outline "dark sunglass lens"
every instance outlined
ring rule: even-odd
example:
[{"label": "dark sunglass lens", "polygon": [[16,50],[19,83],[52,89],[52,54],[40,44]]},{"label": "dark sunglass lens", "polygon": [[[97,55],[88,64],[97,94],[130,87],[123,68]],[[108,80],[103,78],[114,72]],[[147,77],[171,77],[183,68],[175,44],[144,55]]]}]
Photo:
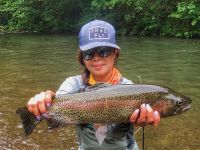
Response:
[{"label": "dark sunglass lens", "polygon": [[113,49],[109,47],[102,47],[98,48],[92,49],[85,51],[82,52],[82,56],[84,60],[89,60],[93,59],[96,52],[97,52],[99,56],[103,58],[108,57],[111,53]]},{"label": "dark sunglass lens", "polygon": [[83,51],[82,54],[84,60],[89,60],[93,59],[94,55],[94,52],[91,50],[86,50],[88,51]]},{"label": "dark sunglass lens", "polygon": [[99,57],[105,58],[103,57],[107,57],[111,54],[112,48],[107,47],[103,47],[99,49],[98,50],[98,54],[101,56]]}]

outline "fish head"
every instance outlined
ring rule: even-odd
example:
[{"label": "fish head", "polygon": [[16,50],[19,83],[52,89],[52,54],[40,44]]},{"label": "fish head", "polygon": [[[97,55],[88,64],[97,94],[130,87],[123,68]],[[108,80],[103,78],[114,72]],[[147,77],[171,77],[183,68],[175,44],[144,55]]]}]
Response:
[{"label": "fish head", "polygon": [[189,97],[185,96],[182,95],[173,91],[171,92],[167,93],[169,94],[164,95],[162,103],[163,107],[162,108],[162,116],[167,117],[165,116],[170,116],[179,114],[186,111],[191,108],[191,99]]}]

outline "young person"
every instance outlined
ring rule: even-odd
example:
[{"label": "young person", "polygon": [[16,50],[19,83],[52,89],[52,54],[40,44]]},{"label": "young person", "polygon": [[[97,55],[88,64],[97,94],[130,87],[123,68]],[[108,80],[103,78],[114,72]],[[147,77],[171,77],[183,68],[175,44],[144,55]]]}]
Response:
[{"label": "young person", "polygon": [[[72,93],[80,91],[81,89],[94,84],[97,82],[103,82],[108,83],[113,85],[120,84],[133,84],[131,81],[122,76],[122,75],[116,67],[116,63],[119,56],[120,48],[116,43],[115,38],[115,30],[112,25],[104,21],[98,20],[94,20],[84,25],[81,29],[79,35],[79,44],[78,59],[80,63],[84,68],[84,72],[80,75],[69,77],[64,81],[56,93],[52,91],[41,92],[41,93],[36,95],[29,100],[27,106],[29,111],[31,112],[39,118],[41,115],[46,113],[47,109],[51,104],[52,98],[55,94],[59,94]],[[153,111],[151,107],[147,104],[142,104],[140,109],[135,110],[130,118],[130,122],[126,123],[112,124],[108,125],[108,129],[107,134],[102,144],[100,146],[95,136],[95,124],[81,124],[76,126],[79,145],[79,150],[92,149],[97,149],[126,150],[124,149],[132,150],[138,149],[137,145],[133,136],[133,125],[141,126],[150,125],[158,126],[160,120],[160,116],[157,111]]]}]

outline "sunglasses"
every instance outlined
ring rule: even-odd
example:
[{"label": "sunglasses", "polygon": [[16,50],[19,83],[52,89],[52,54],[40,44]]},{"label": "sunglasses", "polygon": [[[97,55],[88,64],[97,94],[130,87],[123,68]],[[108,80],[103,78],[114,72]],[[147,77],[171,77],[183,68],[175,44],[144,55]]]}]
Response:
[{"label": "sunglasses", "polygon": [[100,56],[102,58],[104,58],[110,56],[111,53],[114,49],[110,47],[97,47],[97,48],[86,50],[88,51],[83,51],[82,54],[83,59],[86,60],[90,60],[94,58],[95,53],[97,53],[99,57]]}]

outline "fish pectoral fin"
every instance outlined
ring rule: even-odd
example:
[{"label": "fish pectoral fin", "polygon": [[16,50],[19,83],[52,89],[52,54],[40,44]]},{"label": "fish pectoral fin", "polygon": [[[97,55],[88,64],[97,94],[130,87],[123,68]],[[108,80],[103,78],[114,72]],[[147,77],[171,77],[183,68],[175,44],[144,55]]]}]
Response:
[{"label": "fish pectoral fin", "polygon": [[107,125],[102,125],[104,126],[99,126],[96,130],[95,135],[98,141],[98,142],[100,146],[103,142],[106,136],[107,132]]}]

